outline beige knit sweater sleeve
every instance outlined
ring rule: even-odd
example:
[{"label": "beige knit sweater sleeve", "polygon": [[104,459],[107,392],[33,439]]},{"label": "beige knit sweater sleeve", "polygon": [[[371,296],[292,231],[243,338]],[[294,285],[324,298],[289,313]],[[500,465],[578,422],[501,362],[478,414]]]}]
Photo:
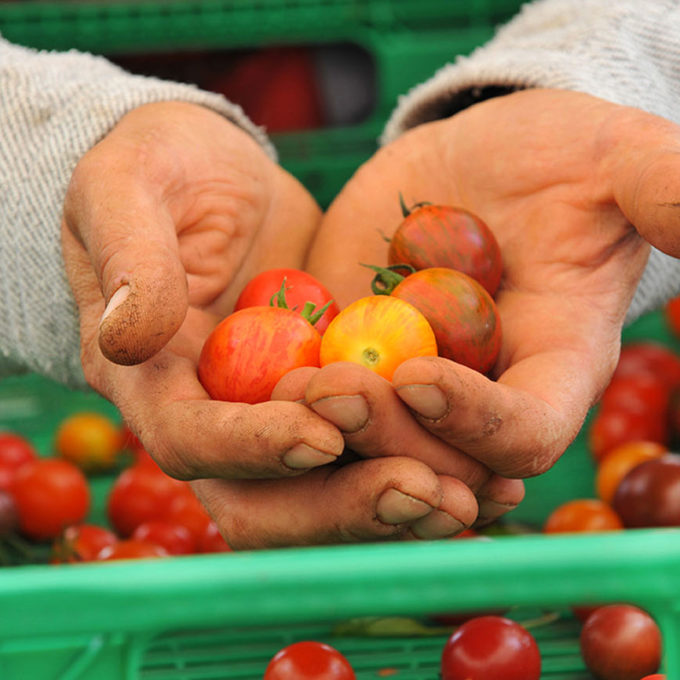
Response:
[{"label": "beige knit sweater sleeve", "polygon": [[80,361],[77,310],[66,279],[60,249],[60,219],[65,191],[74,167],[83,154],[108,133],[123,115],[142,104],[168,100],[180,100],[210,107],[245,128],[274,156],[274,151],[263,132],[249,121],[240,109],[218,95],[200,91],[192,86],[130,75],[102,58],[77,52],[56,53],[40,52],[9,44],[0,37],[0,376],[29,371],[40,373],[68,385],[85,387]]},{"label": "beige knit sweater sleeve", "polygon": [[[513,20],[498,30],[495,38],[466,57],[459,57],[401,98],[384,131],[382,142],[388,142],[410,127],[451,114],[487,89],[541,87],[577,90],[617,103],[637,107],[680,124],[680,2],[673,0],[542,0],[525,5]],[[628,323],[680,292],[680,261],[652,249],[646,269],[628,313]]]}]

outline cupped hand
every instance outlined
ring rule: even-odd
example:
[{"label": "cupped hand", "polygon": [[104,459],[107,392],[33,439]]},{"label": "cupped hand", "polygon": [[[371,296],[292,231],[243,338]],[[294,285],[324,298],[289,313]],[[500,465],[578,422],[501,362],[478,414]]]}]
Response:
[{"label": "cupped hand", "polygon": [[320,209],[301,185],[274,163],[247,133],[210,110],[187,104],[170,102],[143,106],[127,114],[107,136],[81,159],[72,177],[65,200],[62,239],[65,264],[80,315],[83,370],[89,383],[112,402],[161,467],[172,476],[190,481],[233,548],[361,540],[409,535],[412,529],[429,538],[452,534],[471,523],[476,515],[476,502],[469,489],[455,479],[441,479],[423,463],[406,457],[333,466],[346,447],[339,429],[303,404],[283,399],[252,405],[211,401],[197,379],[197,362],[203,342],[216,323],[230,311],[243,285],[257,272],[273,267],[301,267],[312,235],[320,219]]},{"label": "cupped hand", "polygon": [[342,418],[327,407],[331,398],[350,400],[364,408],[363,431],[390,426],[383,436],[410,446],[425,461],[449,457],[449,466],[458,466],[475,489],[480,482],[470,465],[471,458],[495,473],[486,483],[497,489],[485,510],[485,489],[478,490],[481,518],[502,513],[505,478],[522,478],[542,473],[552,466],[578,433],[588,409],[607,385],[618,358],[623,320],[648,258],[650,243],[671,254],[680,255],[679,231],[680,128],[660,118],[580,93],[535,89],[484,101],[450,118],[414,127],[378,152],[354,176],[328,210],[308,258],[307,269],[323,278],[343,304],[369,293],[371,274],[358,263],[386,264],[385,235],[391,235],[401,220],[398,193],[410,204],[422,201],[461,206],[480,216],[494,232],[503,254],[504,273],[496,299],[502,320],[503,344],[497,364],[489,377],[442,358],[422,358],[406,361],[395,372],[393,386],[398,399],[388,415],[376,408],[376,386],[352,377],[338,389],[338,378],[323,368],[310,382],[305,397],[310,406],[347,433]]}]

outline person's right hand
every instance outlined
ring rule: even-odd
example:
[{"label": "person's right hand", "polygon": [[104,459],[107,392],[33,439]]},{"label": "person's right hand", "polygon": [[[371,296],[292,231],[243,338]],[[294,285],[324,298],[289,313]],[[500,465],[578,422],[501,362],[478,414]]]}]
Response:
[{"label": "person's right hand", "polygon": [[125,116],[114,129],[79,162],[67,192],[62,233],[64,261],[80,314],[83,369],[89,383],[119,408],[122,416],[162,468],[173,477],[193,481],[195,490],[233,548],[366,540],[411,535],[429,539],[454,534],[475,520],[478,504],[467,486],[452,477],[439,476],[426,464],[407,456],[362,460],[341,466],[331,464],[344,452],[344,438],[336,427],[288,394],[281,399],[251,406],[210,400],[197,378],[197,361],[205,338],[220,319],[231,311],[240,289],[255,273],[273,267],[301,267],[312,235],[321,217],[318,207],[301,185],[272,161],[248,134],[217,114],[198,106],[176,103],[144,105]]},{"label": "person's right hand", "polygon": [[[529,89],[481,102],[450,117],[415,126],[378,151],[354,175],[328,209],[306,263],[311,274],[324,273],[326,284],[340,298],[341,305],[368,294],[372,273],[358,263],[387,264],[386,241],[402,221],[398,198],[401,192],[408,204],[421,201],[462,207],[482,217],[494,233],[502,251],[504,273],[495,297],[502,321],[503,341],[499,357],[489,377],[442,357],[411,358],[397,368],[391,381],[398,398],[391,417],[375,410],[380,387],[367,369],[344,374],[341,381],[329,365],[316,373],[302,391],[307,404],[344,430],[349,445],[370,456],[381,433],[397,447],[407,445],[428,461],[448,459],[458,461],[463,453],[497,474],[495,484],[504,485],[503,477],[524,478],[544,473],[558,460],[578,433],[588,411],[608,384],[618,360],[623,323],[648,259],[651,245],[680,258],[680,153],[680,127],[663,118],[577,92],[563,90]],[[361,431],[347,430],[340,413],[333,414],[329,406],[336,398],[363,400],[367,416]],[[479,492],[473,477],[462,477]]]}]

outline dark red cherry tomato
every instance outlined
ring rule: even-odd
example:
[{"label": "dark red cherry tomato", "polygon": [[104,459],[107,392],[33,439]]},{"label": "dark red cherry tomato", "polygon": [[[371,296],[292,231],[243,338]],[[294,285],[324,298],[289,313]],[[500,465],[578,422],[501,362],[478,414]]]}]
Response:
[{"label": "dark red cherry tomato", "polygon": [[459,207],[422,204],[409,211],[401,204],[405,217],[390,240],[388,259],[389,265],[408,264],[418,270],[434,267],[444,267],[461,271],[479,282],[492,296],[496,293],[501,277],[503,268],[500,248],[493,233],[479,217]]},{"label": "dark red cherry tomato", "polygon": [[597,680],[639,680],[644,676],[657,671],[660,663],[662,642],[660,630],[656,623],[648,613],[637,607],[625,604],[615,604],[597,608],[586,620],[581,631],[580,642],[582,656],[587,667]]},{"label": "dark red cherry tomato", "polygon": [[613,507],[621,518],[625,526],[631,528],[671,526],[680,526],[680,454],[667,454],[666,455],[646,461],[632,468],[621,480],[615,492],[612,503]]},{"label": "dark red cherry tomato", "polygon": [[320,311],[326,304],[330,303],[323,315],[313,324],[320,334],[324,332],[330,322],[339,312],[339,307],[331,294],[323,284],[310,274],[301,270],[289,268],[279,268],[265,271],[257,275],[246,284],[235,304],[234,311],[249,307],[262,306],[269,306],[272,298],[278,294],[285,280],[285,297],[288,307],[295,311],[301,312],[307,303],[311,303]]},{"label": "dark red cherry tomato", "polygon": [[500,351],[502,337],[500,317],[493,298],[477,281],[460,271],[440,267],[420,270],[406,277],[396,286],[391,295],[409,302],[423,313],[434,331],[439,355],[484,373],[491,369]]},{"label": "dark red cherry tomato", "polygon": [[539,680],[541,672],[541,658],[539,649],[532,635],[520,624],[504,617],[496,616],[483,616],[469,620],[461,625],[451,636],[444,647],[441,662],[442,680]]},{"label": "dark red cherry tomato", "polygon": [[355,673],[346,657],[334,648],[327,644],[315,641],[302,641],[290,645],[279,651],[270,661],[265,671],[263,680],[356,680]]}]

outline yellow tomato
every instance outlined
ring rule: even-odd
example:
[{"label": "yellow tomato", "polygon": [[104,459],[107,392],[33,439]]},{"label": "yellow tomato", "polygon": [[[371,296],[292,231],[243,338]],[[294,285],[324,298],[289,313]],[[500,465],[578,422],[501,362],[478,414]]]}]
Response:
[{"label": "yellow tomato", "polygon": [[323,335],[320,352],[321,366],[340,361],[348,361],[360,364],[389,380],[398,366],[407,359],[420,356],[437,356],[437,346],[434,332],[424,315],[408,302],[390,296],[374,295],[359,299],[349,305],[334,318]]},{"label": "yellow tomato", "polygon": [[57,431],[54,446],[57,455],[77,465],[85,471],[92,472],[108,470],[114,467],[119,453],[123,447],[123,439],[120,427],[107,417],[95,412],[78,412],[65,419],[60,425]]}]

